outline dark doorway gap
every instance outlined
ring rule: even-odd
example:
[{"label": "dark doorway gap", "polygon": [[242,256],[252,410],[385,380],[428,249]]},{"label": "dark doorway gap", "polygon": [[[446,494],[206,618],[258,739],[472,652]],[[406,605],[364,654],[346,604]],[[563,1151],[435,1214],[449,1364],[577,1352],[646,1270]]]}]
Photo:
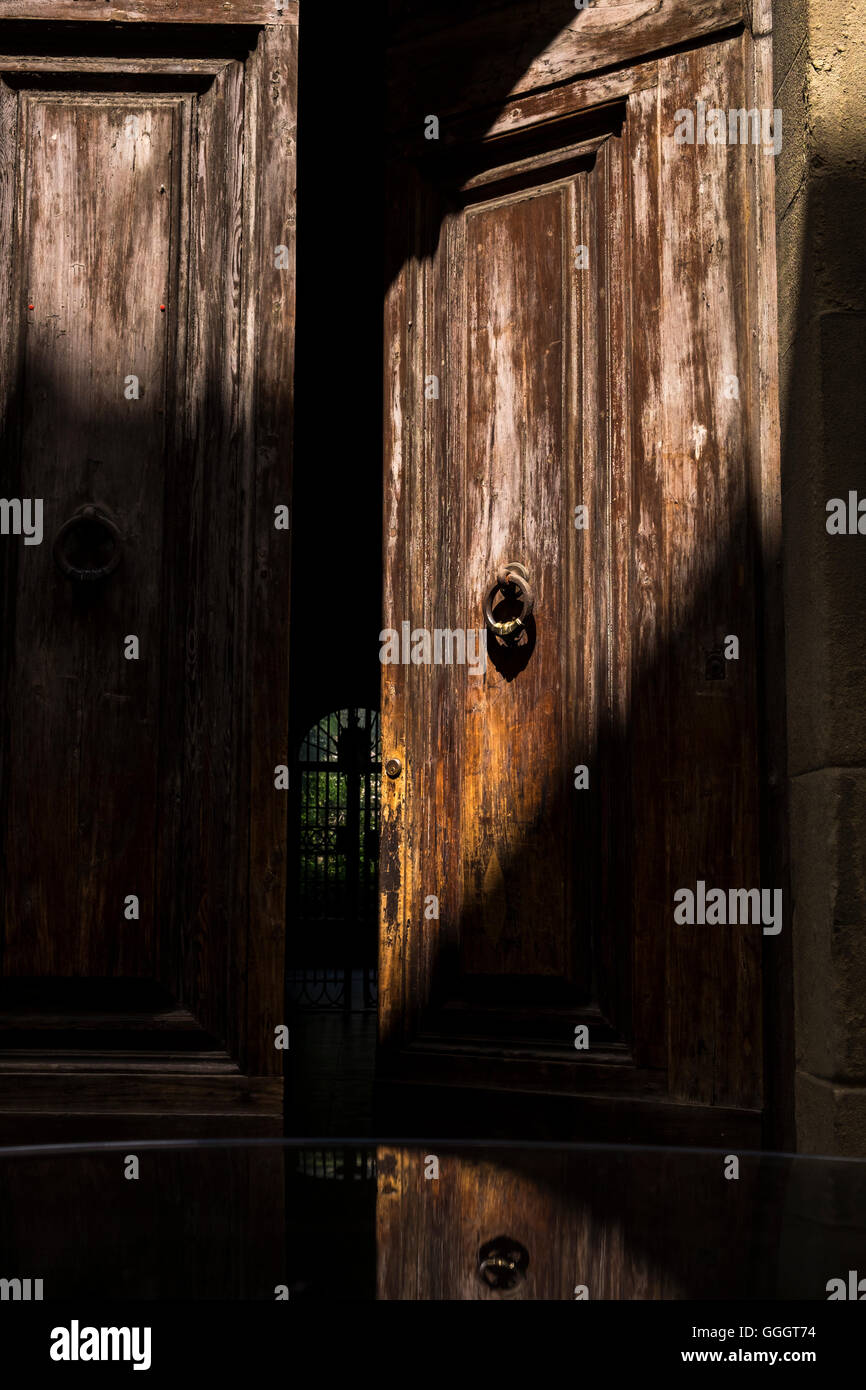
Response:
[{"label": "dark doorway gap", "polygon": [[[297,300],[293,488],[291,526],[293,552],[290,657],[290,764],[294,774],[303,741],[317,722],[339,710],[378,710],[382,572],[382,259],[381,79],[369,62],[357,63],[358,45],[369,51],[369,20],[349,12],[341,18],[341,44],[332,45],[333,17],[317,7],[305,7],[300,19],[299,44]],[[375,1011],[301,1008],[291,970],[298,960],[297,881],[297,816],[291,817],[287,917],[287,1008],[291,1034],[285,1129],[288,1135],[321,1137],[370,1133],[376,1022]],[[364,1003],[363,981],[354,981],[352,1002]]]}]

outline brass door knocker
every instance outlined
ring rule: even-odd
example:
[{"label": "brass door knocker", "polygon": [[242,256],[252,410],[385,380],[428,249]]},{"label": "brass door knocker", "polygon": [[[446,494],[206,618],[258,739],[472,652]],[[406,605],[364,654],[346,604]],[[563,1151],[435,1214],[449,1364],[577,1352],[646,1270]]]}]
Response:
[{"label": "brass door knocker", "polygon": [[[513,643],[519,640],[533,611],[535,599],[526,568],[522,564],[510,563],[503,566],[497,571],[496,580],[485,601],[484,615],[487,628],[504,643]],[[521,612],[514,617],[500,622],[493,617],[492,607],[496,594],[501,592],[507,599],[516,599],[521,605]]]}]

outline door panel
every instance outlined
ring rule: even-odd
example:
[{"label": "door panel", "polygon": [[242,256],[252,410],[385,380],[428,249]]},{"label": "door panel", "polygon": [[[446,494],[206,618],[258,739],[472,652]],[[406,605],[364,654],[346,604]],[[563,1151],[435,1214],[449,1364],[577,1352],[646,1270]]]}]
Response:
[{"label": "door panel", "polygon": [[[38,546],[4,536],[3,841],[0,1105],[4,1111],[194,1111],[259,1131],[280,1126],[282,1083],[273,1030],[283,1019],[286,797],[275,788],[274,767],[287,759],[288,545],[273,518],[289,499],[292,376],[296,15],[288,10],[269,28],[123,28],[107,42],[87,23],[49,36],[45,58],[36,31],[0,30],[0,151],[4,497],[43,499],[44,538]],[[56,1056],[47,1070],[35,1053],[53,1046]]]},{"label": "door panel", "polygon": [[[182,162],[179,97],[156,102],[95,96],[22,93],[21,175],[24,192],[18,291],[27,301],[22,329],[20,471],[21,496],[42,496],[50,528],[43,545],[19,561],[9,693],[12,746],[31,755],[10,760],[5,861],[8,877],[5,967],[9,975],[151,976],[155,973],[154,900],[165,428],[168,324],[160,305],[176,301],[177,237],[172,264],[171,217]],[[58,573],[50,532],[94,500],[123,523],[122,575],[94,590]],[[134,891],[145,905],[139,928],[131,928],[118,907]],[[137,635],[144,658],[135,664],[122,659],[125,634]],[[139,253],[140,228],[150,229]],[[82,521],[82,560],[88,548]]]},{"label": "door panel", "polygon": [[[466,794],[461,806],[465,838],[464,901],[468,905],[460,939],[462,973],[469,976],[531,976],[562,980],[572,974],[563,867],[567,847],[558,836],[547,857],[527,852],[527,839],[547,840],[551,828],[545,812],[558,786],[564,727],[559,671],[551,639],[563,620],[559,575],[544,552],[559,549],[544,520],[562,511],[563,398],[562,363],[569,349],[568,282],[562,274],[572,213],[570,187],[557,185],[501,201],[489,199],[466,211],[458,232],[466,297],[466,476],[464,500],[478,530],[468,559],[466,585],[470,592],[483,593],[504,557],[533,554],[538,575],[536,599],[551,624],[520,677],[502,684],[503,671],[479,682],[469,677],[460,727]],[[519,927],[531,903],[541,930],[530,936]]]}]

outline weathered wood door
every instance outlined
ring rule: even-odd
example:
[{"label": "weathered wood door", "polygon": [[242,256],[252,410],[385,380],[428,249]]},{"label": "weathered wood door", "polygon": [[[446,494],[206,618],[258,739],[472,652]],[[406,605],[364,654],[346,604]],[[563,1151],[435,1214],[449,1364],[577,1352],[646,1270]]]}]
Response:
[{"label": "weathered wood door", "polygon": [[[784,889],[768,789],[783,764],[763,703],[779,677],[774,582],[777,483],[772,195],[773,135],[767,41],[754,39],[737,0],[621,6],[600,2],[584,11],[553,3],[503,10],[433,33],[416,7],[401,4],[389,69],[393,96],[386,321],[385,627],[407,639],[383,665],[384,810],[382,847],[380,1127],[390,1133],[760,1145],[765,1111],[765,977],[779,981],[788,944],[782,922],[686,923],[675,917],[679,891]],[[487,662],[462,663],[452,636],[487,630]],[[496,622],[526,618],[509,640],[485,628],[484,604]],[[708,109],[723,111],[725,137],[705,138]],[[409,1202],[404,1184],[387,1179],[383,1203]],[[535,595],[531,614],[513,577],[518,565]]]},{"label": "weathered wood door", "polygon": [[[283,1022],[285,799],[274,773],[286,760],[288,537],[276,510],[289,502],[293,288],[296,9],[283,4],[168,5],[41,4],[0,5],[0,21],[75,20],[75,24],[0,23],[0,288],[3,506],[2,767],[2,976],[0,980],[0,1106],[5,1111],[147,1113],[199,1116],[195,1124],[279,1131],[283,1084],[274,1028]],[[31,1122],[18,1118],[6,1126],[21,1136]],[[19,511],[31,535],[14,533]]]}]

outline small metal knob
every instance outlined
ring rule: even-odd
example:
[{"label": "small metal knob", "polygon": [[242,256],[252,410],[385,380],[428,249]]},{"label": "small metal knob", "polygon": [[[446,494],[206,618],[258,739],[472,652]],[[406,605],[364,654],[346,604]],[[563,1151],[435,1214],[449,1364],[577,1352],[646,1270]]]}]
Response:
[{"label": "small metal knob", "polygon": [[402,770],[402,764],[399,758],[395,757],[391,757],[385,763],[385,771],[389,778],[395,779],[399,776]]}]

